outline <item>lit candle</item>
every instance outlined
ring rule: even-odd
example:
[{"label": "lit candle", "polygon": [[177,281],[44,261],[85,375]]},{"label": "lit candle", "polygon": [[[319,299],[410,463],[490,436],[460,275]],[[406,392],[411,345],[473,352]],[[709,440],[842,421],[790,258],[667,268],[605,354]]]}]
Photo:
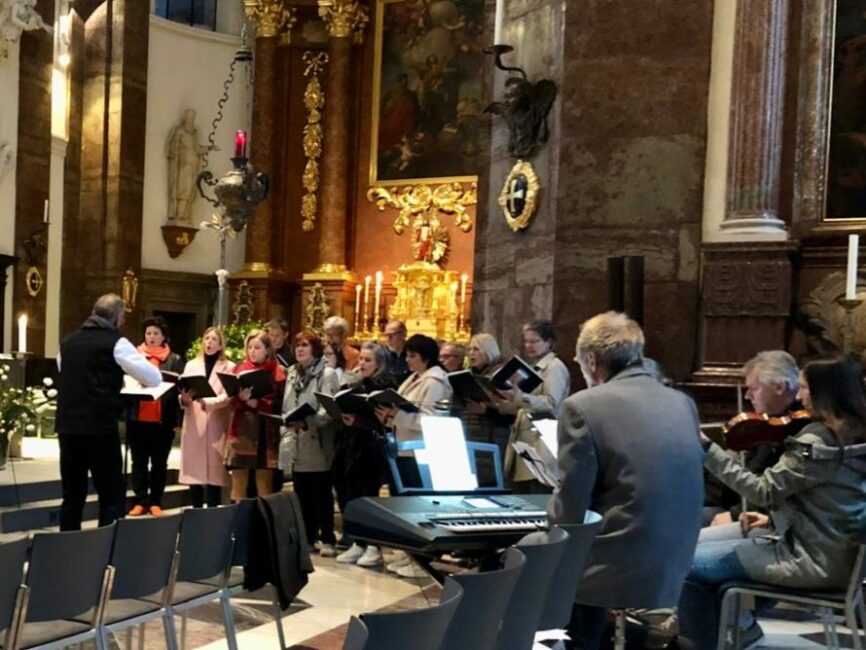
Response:
[{"label": "lit candle", "polygon": [[18,335],[19,351],[23,353],[27,351],[27,331],[28,317],[26,313],[22,313],[18,319]]},{"label": "lit candle", "polygon": [[247,158],[247,132],[244,130],[237,130],[235,137],[235,158]]},{"label": "lit candle", "polygon": [[381,271],[377,271],[375,275],[375,279],[374,324],[375,330],[378,330],[378,322],[380,314],[380,306],[382,286],[383,274]]},{"label": "lit candle", "polygon": [[364,283],[365,284],[364,291],[364,312],[363,316],[364,324],[364,330],[367,331],[369,320],[369,309],[370,287],[372,279],[371,275],[366,275]]},{"label": "lit candle", "polygon": [[355,298],[355,306],[354,327],[354,331],[357,336],[359,329],[360,310],[361,290],[361,285],[357,283],[355,290],[356,295]]},{"label": "lit candle", "polygon": [[49,202],[47,198],[45,201],[44,199],[43,212],[43,223],[49,223]]},{"label": "lit candle", "polygon": [[850,234],[848,241],[848,253],[847,264],[846,287],[845,299],[852,300],[856,298],[857,272],[858,266],[859,236],[856,234]]}]

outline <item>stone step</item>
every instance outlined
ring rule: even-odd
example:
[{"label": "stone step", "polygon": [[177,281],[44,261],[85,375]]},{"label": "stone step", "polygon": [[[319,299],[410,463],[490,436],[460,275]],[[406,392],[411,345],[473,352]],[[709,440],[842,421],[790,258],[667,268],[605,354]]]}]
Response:
[{"label": "stone step", "polygon": [[[58,525],[61,498],[57,497],[38,501],[22,502],[22,507],[10,506],[0,508],[0,533],[5,534],[54,527]],[[163,500],[163,509],[173,509],[180,508],[190,505],[189,486],[177,484],[175,476],[175,484],[167,485]],[[88,494],[83,513],[83,521],[97,520],[98,516],[98,499],[96,493]],[[131,491],[127,496],[127,512],[132,506]]]},{"label": "stone step", "polygon": [[[19,479],[17,483],[10,481],[0,485],[0,510],[6,507],[21,505],[23,508],[26,504],[62,498],[62,486],[59,478],[53,480],[24,482]],[[167,473],[167,486],[178,484],[179,470],[168,468]],[[88,494],[96,494],[92,481],[88,480]],[[8,465],[5,473],[10,474]],[[11,479],[11,475],[3,478]],[[129,476],[126,483],[129,484]]]}]

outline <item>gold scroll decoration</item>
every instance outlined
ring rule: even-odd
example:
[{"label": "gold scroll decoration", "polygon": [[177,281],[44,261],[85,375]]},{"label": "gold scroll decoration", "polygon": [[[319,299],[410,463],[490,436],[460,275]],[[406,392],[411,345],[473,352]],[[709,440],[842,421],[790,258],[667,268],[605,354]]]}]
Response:
[{"label": "gold scroll decoration", "polygon": [[308,51],[303,54],[303,60],[306,65],[304,76],[309,78],[304,95],[304,102],[307,112],[307,122],[303,131],[303,149],[307,160],[302,177],[303,186],[306,192],[301,202],[302,229],[308,232],[314,229],[318,206],[317,191],[319,187],[320,175],[319,159],[322,153],[323,132],[322,127],[322,110],[325,104],[325,96],[320,83],[319,74],[328,61],[328,53]]},{"label": "gold scroll decoration", "polygon": [[325,320],[331,315],[328,297],[326,292],[320,283],[316,282],[312,288],[308,298],[306,311],[305,328],[314,330],[321,335],[323,331]]},{"label": "gold scroll decoration", "polygon": [[384,211],[387,207],[396,208],[399,212],[393,224],[394,231],[400,236],[410,226],[413,232],[412,244],[414,258],[419,261],[441,264],[445,262],[449,244],[447,228],[441,224],[440,214],[453,215],[457,226],[464,232],[469,232],[473,225],[471,217],[467,212],[467,206],[477,204],[477,184],[473,183],[467,187],[458,182],[439,185],[434,188],[428,185],[405,186],[388,188],[380,187],[371,187],[367,194],[368,200],[375,202],[379,210]]},{"label": "gold scroll decoration", "polygon": [[354,0],[318,0],[319,15],[327,25],[329,34],[332,38],[346,38],[353,36],[356,43],[361,43],[363,38],[363,32],[369,20],[368,8],[361,3]]},{"label": "gold scroll decoration", "polygon": [[297,20],[295,7],[289,10],[282,0],[244,0],[244,9],[247,17],[255,25],[257,36],[267,38],[276,36],[285,31],[290,32]]}]

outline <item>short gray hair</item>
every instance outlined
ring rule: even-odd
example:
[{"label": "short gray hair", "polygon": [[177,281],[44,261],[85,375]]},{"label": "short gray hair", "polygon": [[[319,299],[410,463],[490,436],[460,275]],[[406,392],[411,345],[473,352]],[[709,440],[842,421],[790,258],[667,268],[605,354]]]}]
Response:
[{"label": "short gray hair", "polygon": [[494,336],[488,333],[481,332],[471,337],[468,345],[476,344],[486,359],[486,364],[491,365],[498,363],[501,359],[501,350]]},{"label": "short gray hair", "polygon": [[761,352],[747,362],[743,369],[744,377],[756,369],[758,373],[758,381],[765,386],[769,386],[776,382],[784,384],[787,391],[793,392],[798,390],[799,370],[797,363],[793,356],[784,350],[771,350]]},{"label": "short gray hair", "polygon": [[125,306],[121,297],[114,293],[110,293],[100,296],[96,301],[92,309],[92,315],[100,317],[112,323],[117,323],[118,318],[124,311]]},{"label": "short gray hair", "polygon": [[344,334],[348,334],[349,330],[349,324],[347,320],[339,316],[331,316],[324,321],[323,330],[326,331],[333,329],[339,329]]},{"label": "short gray hair", "polygon": [[597,364],[615,373],[642,360],[645,338],[639,324],[624,314],[612,311],[597,315],[584,322],[581,327],[576,346],[576,359],[580,364],[591,353],[595,356]]}]

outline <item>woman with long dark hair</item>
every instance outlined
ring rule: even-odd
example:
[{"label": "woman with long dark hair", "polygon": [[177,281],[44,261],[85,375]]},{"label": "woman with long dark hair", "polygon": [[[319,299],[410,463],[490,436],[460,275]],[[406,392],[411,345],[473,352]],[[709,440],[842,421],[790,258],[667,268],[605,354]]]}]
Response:
[{"label": "woman with long dark hair", "polygon": [[[387,468],[380,438],[383,432],[383,426],[376,418],[343,414],[343,429],[338,433],[333,471],[336,493],[341,512],[345,512],[346,506],[351,500],[362,497],[377,497],[387,474]],[[344,388],[360,394],[368,394],[374,391],[397,387],[396,383],[388,368],[389,355],[387,349],[374,342],[366,342],[361,347],[355,372],[344,374],[352,381]],[[343,563],[355,563],[361,566],[370,567],[382,564],[382,556],[378,547],[354,540],[349,549],[337,556],[337,561]]]},{"label": "woman with long dark hair", "polygon": [[[749,511],[740,516],[743,535],[761,527],[769,533],[760,539],[739,538],[699,544],[679,606],[680,631],[699,649],[716,647],[718,628],[718,586],[731,580],[749,580],[798,589],[828,590],[846,587],[858,549],[858,542],[852,538],[852,527],[863,520],[866,509],[866,392],[859,367],[851,360],[837,357],[808,363],[800,374],[798,398],[813,414],[814,421],[786,442],[786,450],[777,464],[757,476],[702,435],[706,447],[705,468],[752,504],[766,508],[770,515]],[[739,622],[744,642],[755,642],[763,633],[749,612]]]}]

